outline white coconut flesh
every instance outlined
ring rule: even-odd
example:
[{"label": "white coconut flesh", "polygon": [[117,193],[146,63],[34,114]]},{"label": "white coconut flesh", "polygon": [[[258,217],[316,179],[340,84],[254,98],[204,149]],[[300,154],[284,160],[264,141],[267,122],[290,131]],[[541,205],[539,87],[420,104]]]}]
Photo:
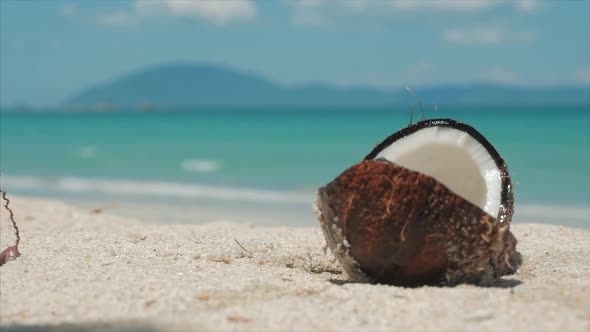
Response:
[{"label": "white coconut flesh", "polygon": [[497,218],[501,202],[502,183],[501,172],[496,165],[496,162],[484,146],[466,132],[448,127],[428,127],[415,132],[394,142],[378,154],[375,159],[382,158],[407,168],[430,176],[445,185],[455,193],[480,208],[488,214]]}]

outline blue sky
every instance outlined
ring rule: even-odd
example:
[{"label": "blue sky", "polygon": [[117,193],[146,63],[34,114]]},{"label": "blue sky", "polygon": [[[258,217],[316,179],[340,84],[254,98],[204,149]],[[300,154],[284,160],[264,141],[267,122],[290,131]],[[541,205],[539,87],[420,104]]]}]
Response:
[{"label": "blue sky", "polygon": [[377,0],[291,1],[215,0],[195,1],[179,0],[89,1],[29,1],[1,0],[0,7],[0,104],[56,105],[69,96],[93,84],[108,81],[145,66],[171,62],[200,62],[220,64],[257,73],[283,84],[322,82],[340,85],[369,85],[388,89],[402,87],[451,83],[494,82],[523,85],[564,85],[590,83],[590,1],[482,0]]}]

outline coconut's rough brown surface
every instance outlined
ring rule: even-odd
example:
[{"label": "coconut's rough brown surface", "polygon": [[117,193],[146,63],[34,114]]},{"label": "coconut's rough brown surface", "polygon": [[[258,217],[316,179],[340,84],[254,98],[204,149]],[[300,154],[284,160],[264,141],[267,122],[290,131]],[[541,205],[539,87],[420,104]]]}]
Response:
[{"label": "coconut's rough brown surface", "polygon": [[396,284],[471,283],[488,283],[503,275],[513,273],[521,262],[520,254],[515,251],[516,239],[509,231],[507,223],[501,223],[474,205],[465,200],[431,177],[383,160],[368,160],[351,167],[329,184],[319,190],[318,197],[319,218],[329,246],[352,279]]}]

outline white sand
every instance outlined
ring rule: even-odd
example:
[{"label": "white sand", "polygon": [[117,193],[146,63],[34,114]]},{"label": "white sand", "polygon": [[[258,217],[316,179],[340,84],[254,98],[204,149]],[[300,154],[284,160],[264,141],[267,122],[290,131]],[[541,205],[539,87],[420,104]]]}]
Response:
[{"label": "white sand", "polygon": [[[121,217],[80,211],[55,201],[14,198],[12,206],[21,228],[21,257],[0,267],[0,323],[3,331],[23,329],[35,325],[75,324],[72,329],[92,324],[113,329],[158,330],[292,330],[302,331],[453,330],[590,331],[590,232],[556,226],[525,224],[512,226],[525,262],[516,275],[499,281],[495,287],[485,288],[467,285],[450,288],[428,287],[409,289],[390,286],[348,283],[330,254],[323,254],[324,239],[319,228],[260,228],[239,224],[167,225],[144,224]],[[2,210],[1,231],[1,249],[14,240],[5,214]],[[238,240],[248,251],[242,250],[233,239]]]}]

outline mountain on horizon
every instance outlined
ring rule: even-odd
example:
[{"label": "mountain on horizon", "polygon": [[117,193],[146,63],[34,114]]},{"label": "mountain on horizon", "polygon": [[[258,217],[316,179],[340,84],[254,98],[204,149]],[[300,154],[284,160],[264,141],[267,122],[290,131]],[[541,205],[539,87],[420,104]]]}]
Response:
[{"label": "mountain on horizon", "polygon": [[[294,86],[281,85],[254,74],[246,73],[220,66],[197,64],[165,64],[151,67],[132,73],[110,82],[93,86],[66,100],[66,106],[80,108],[104,106],[111,108],[142,108],[239,107],[270,106],[276,105],[287,106],[358,106],[407,105],[413,101],[410,95],[402,89],[391,91],[387,91],[365,86],[349,87],[338,87],[325,84],[310,84]],[[572,86],[540,88],[511,86],[492,84],[474,84],[468,85],[417,87],[413,88],[425,103],[472,105],[494,105],[585,104],[590,104],[590,86]]]}]

